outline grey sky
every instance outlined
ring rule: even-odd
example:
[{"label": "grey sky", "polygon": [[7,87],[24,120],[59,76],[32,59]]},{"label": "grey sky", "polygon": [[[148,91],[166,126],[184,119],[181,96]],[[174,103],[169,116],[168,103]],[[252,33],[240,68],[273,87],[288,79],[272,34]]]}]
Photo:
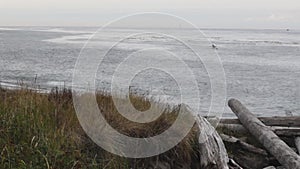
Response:
[{"label": "grey sky", "polygon": [[100,26],[113,19],[126,15],[139,12],[165,12],[183,17],[200,27],[219,28],[291,28],[300,29],[300,0],[146,0],[81,0],[0,0],[0,25],[3,26]]}]

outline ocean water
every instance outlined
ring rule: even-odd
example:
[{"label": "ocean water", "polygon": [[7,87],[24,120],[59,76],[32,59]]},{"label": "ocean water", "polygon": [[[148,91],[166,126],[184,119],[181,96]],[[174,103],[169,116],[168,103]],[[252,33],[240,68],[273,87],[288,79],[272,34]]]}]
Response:
[{"label": "ocean water", "polygon": [[[218,48],[216,51],[220,57],[226,80],[216,79],[216,84],[226,84],[226,99],[236,98],[242,101],[251,111],[260,116],[285,116],[285,112],[291,112],[295,115],[300,115],[300,30],[250,30],[228,29],[202,29],[204,33],[211,42],[200,36],[195,35],[200,33],[195,30],[171,29],[166,31],[192,45],[201,47],[201,54],[210,57],[215,50],[211,47],[211,43],[216,44]],[[190,51],[188,47],[174,38],[156,34],[136,34],[144,31],[140,29],[131,29],[111,28],[100,33],[88,42],[89,52],[83,53],[93,55],[99,63],[96,76],[96,90],[110,90],[112,77],[118,77],[120,88],[126,81],[130,80],[130,91],[164,100],[177,101],[181,99],[182,91],[187,98],[187,103],[192,107],[200,102],[200,114],[206,115],[209,110],[211,95],[211,78],[206,70],[206,65]],[[2,27],[0,31],[0,81],[2,86],[15,87],[19,83],[33,84],[38,85],[43,89],[48,90],[53,87],[71,87],[74,68],[79,55],[84,45],[98,28],[64,27],[12,27]],[[163,70],[155,69],[143,69],[131,79],[128,79],[127,75],[140,65],[162,65]],[[180,65],[179,61],[158,50],[163,49],[174,53],[194,72],[192,77],[185,67]],[[108,49],[122,37],[128,37],[110,50],[102,61],[97,60],[97,52]],[[226,105],[223,116],[230,117],[235,116]],[[125,60],[130,54],[136,59]],[[122,70],[116,73],[121,63],[123,64]],[[197,83],[197,89],[193,85],[193,78]],[[173,75],[168,74],[164,69],[172,71]],[[155,51],[143,51],[144,49],[157,49]]]}]

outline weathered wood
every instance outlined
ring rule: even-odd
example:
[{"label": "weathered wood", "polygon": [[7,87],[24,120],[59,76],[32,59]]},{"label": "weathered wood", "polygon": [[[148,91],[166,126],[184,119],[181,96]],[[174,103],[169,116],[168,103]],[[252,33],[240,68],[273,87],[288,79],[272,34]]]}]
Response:
[{"label": "weathered wood", "polygon": [[207,168],[208,169],[214,168],[223,169],[229,169],[228,164],[229,160],[227,152],[224,144],[221,138],[213,126],[204,118],[199,115],[198,114],[196,120],[200,130],[199,137],[199,151],[201,155],[200,158],[200,168],[203,169]]},{"label": "weathered wood", "polygon": [[[221,123],[217,126],[217,130],[220,131],[224,131],[226,135],[227,134],[232,135],[230,134],[237,135],[247,135],[249,132],[245,127],[239,124],[225,124]],[[268,127],[277,135],[280,136],[286,136],[291,137],[300,136],[300,127],[285,127],[273,126]]]},{"label": "weathered wood", "polygon": [[[219,124],[216,128],[219,134],[224,134],[235,137],[243,141],[253,145],[257,147],[263,148],[262,144],[257,141],[258,140],[254,138],[248,130],[241,125],[237,124]],[[293,132],[289,132],[289,130],[287,129],[283,129],[284,133],[285,132],[283,135],[279,135],[282,140],[289,146],[296,149],[295,142],[295,137],[293,134]],[[275,129],[275,134],[282,134],[279,126],[279,130]]]},{"label": "weathered wood", "polygon": [[[258,117],[258,119],[266,125],[269,126],[275,126],[292,127],[300,127],[300,116],[296,116],[282,117],[275,116],[273,117]],[[239,120],[237,119],[221,119],[219,120],[214,117],[207,117],[207,118],[210,122],[212,121],[221,123],[226,124],[241,124]]]},{"label": "weathered wood", "polygon": [[[295,140],[295,146],[298,153],[299,155],[300,153],[300,137],[296,137]],[[293,117],[293,113],[290,111],[286,111],[286,116]]]},{"label": "weathered wood", "polygon": [[263,168],[270,165],[270,162],[268,153],[264,150],[260,148],[258,148],[243,141],[237,138],[223,134],[220,134],[221,137],[227,149],[230,153],[229,152],[229,157],[233,159],[241,166],[246,169],[261,168]]},{"label": "weathered wood", "polygon": [[262,169],[277,169],[273,166],[269,166],[264,168]]},{"label": "weathered wood", "polygon": [[286,169],[286,168],[282,166],[278,166],[278,167],[275,168],[277,169]]},{"label": "weathered wood", "polygon": [[236,163],[233,159],[229,159],[229,163],[228,164],[230,169],[243,169],[241,166]]},{"label": "weathered wood", "polygon": [[237,135],[244,136],[249,134],[249,131],[241,125],[239,124],[224,124],[220,123],[217,127],[217,131],[223,132],[228,135],[233,135],[233,136]]},{"label": "weathered wood", "polygon": [[295,127],[300,127],[300,116],[286,117],[280,117],[276,116],[278,117],[263,117],[259,118],[260,121],[269,126],[278,126]]},{"label": "weathered wood", "polygon": [[[247,129],[242,126],[240,122],[235,124],[235,120],[229,119],[227,119],[224,121],[222,119],[221,122],[225,122],[226,123],[218,123],[218,119],[214,117],[210,117],[206,119],[217,129],[217,130],[219,134],[223,133],[224,134],[236,137],[242,140],[258,147],[262,147],[262,145],[251,135]],[[295,142],[295,137],[300,135],[300,127],[289,127],[271,126],[271,128],[275,133],[277,135],[286,143],[291,147],[295,147],[296,149]],[[232,124],[229,123],[233,121],[234,123]],[[226,120],[230,120],[228,121],[226,121]]]},{"label": "weathered wood", "polygon": [[251,134],[276,158],[279,162],[281,164],[284,166],[288,169],[300,169],[300,156],[299,156],[284,142],[267,126],[263,124],[260,120],[256,118],[254,114],[253,114],[244,106],[237,100],[233,99],[231,99],[228,104],[229,106],[232,110],[237,116],[244,127],[248,129]]},{"label": "weathered wood", "polygon": [[295,140],[295,145],[298,151],[298,154],[300,154],[300,137],[296,137]]},{"label": "weathered wood", "polygon": [[269,128],[277,134],[277,135],[282,136],[300,136],[300,128],[298,127],[282,127],[272,126]]}]

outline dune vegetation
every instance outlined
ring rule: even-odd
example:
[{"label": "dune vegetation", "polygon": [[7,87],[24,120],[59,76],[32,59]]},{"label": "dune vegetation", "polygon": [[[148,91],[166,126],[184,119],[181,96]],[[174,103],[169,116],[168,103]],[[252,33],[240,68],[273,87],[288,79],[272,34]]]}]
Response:
[{"label": "dune vegetation", "polygon": [[[54,88],[50,93],[42,93],[26,88],[12,90],[0,88],[0,168],[51,168],[55,169],[66,168],[105,168],[110,169],[151,168],[155,162],[160,161],[167,163],[173,168],[180,168],[184,165],[192,165],[194,160],[199,160],[199,156],[197,144],[197,129],[195,126],[187,137],[174,148],[156,157],[145,159],[130,159],[117,156],[107,152],[92,142],[82,129],[76,115],[73,104],[71,90]],[[128,120],[119,114],[114,106],[111,96],[98,91],[97,97],[98,105],[107,121],[113,127],[120,132],[133,137],[148,137],[160,133],[169,128],[177,117],[176,109],[169,112],[167,111],[155,121],[145,124],[135,123]],[[140,110],[147,110],[150,105],[150,101],[142,97],[130,95],[130,98],[133,105]]]}]

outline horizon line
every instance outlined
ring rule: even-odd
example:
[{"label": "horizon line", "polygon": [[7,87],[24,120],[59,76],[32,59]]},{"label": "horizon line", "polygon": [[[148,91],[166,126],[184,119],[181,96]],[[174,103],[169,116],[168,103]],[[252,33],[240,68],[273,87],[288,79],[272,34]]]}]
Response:
[{"label": "horizon line", "polygon": [[[151,27],[150,29],[210,29],[215,30],[219,29],[228,30],[300,30],[300,28],[260,28],[255,28],[251,27],[247,28],[243,27],[200,27],[196,28],[186,27]],[[104,26],[88,25],[48,25],[30,25],[32,26],[26,25],[0,25],[0,27],[7,27],[5,28],[14,27],[46,27],[55,28],[59,27],[64,28],[101,28]],[[132,29],[141,29],[145,28],[149,29],[150,28],[148,27],[110,27],[108,28],[113,28]]]}]

